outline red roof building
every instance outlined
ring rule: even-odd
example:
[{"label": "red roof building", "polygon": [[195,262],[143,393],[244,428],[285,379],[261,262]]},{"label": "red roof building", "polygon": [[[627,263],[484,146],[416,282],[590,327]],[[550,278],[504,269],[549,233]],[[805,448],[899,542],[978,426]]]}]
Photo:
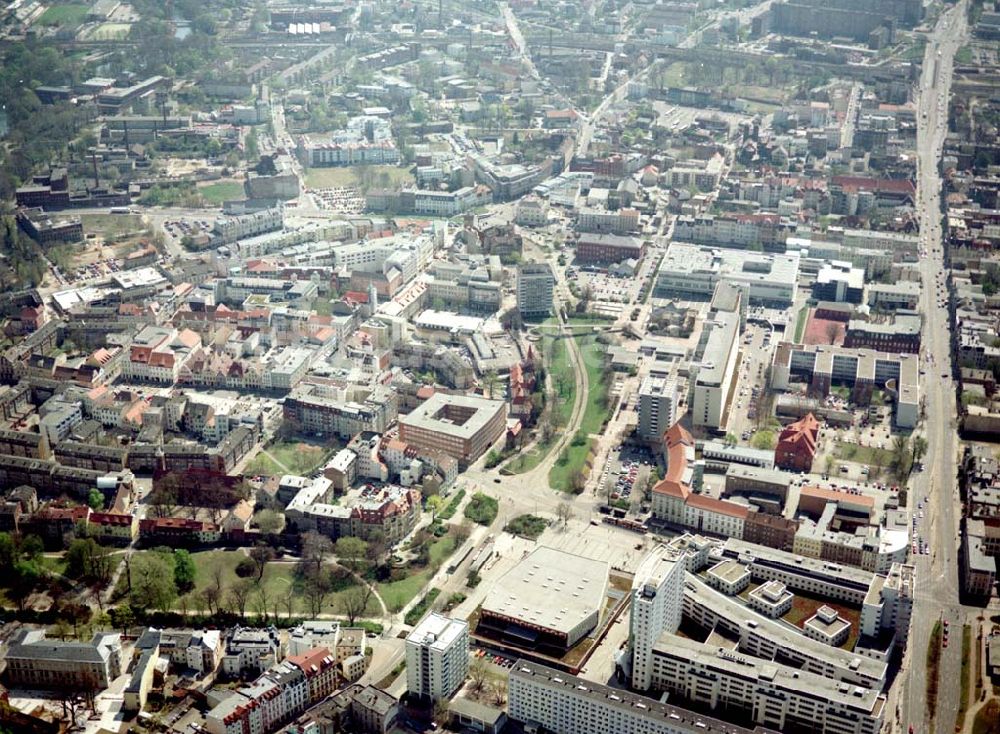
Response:
[{"label": "red roof building", "polygon": [[810,472],[818,445],[819,421],[810,413],[800,419],[786,426],[781,432],[775,452],[775,467],[792,471],[803,472]]}]

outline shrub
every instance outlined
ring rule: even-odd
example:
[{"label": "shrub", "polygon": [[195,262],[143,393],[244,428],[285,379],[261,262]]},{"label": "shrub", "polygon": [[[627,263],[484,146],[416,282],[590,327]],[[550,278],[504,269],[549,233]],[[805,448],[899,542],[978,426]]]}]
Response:
[{"label": "shrub", "polygon": [[471,499],[465,509],[464,514],[466,518],[481,525],[488,526],[494,521],[498,514],[499,503],[496,499],[483,493],[476,493]]}]

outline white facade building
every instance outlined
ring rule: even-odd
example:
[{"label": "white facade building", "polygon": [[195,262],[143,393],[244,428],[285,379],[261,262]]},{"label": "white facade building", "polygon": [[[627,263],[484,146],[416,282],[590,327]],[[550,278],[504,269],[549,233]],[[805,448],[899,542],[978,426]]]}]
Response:
[{"label": "white facade building", "polygon": [[468,673],[469,628],[467,621],[451,619],[437,613],[432,613],[421,621],[408,635],[405,642],[407,688],[411,694],[434,700],[450,698],[462,685]]}]

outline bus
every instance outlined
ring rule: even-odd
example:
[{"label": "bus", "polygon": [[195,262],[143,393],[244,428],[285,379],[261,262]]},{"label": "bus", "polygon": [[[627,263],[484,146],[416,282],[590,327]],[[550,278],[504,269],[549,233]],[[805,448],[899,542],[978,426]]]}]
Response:
[{"label": "bus", "polygon": [[116,207],[111,207],[109,210],[111,214],[131,214],[133,210],[129,207],[125,207],[120,206]]}]

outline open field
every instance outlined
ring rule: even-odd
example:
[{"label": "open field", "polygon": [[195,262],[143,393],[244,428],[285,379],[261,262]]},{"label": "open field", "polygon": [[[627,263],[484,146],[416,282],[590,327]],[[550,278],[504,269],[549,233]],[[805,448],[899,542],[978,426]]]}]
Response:
[{"label": "open field", "polygon": [[199,187],[197,191],[207,203],[211,204],[220,205],[226,200],[242,199],[244,195],[243,185],[237,181],[219,181],[205,186]]},{"label": "open field", "polygon": [[892,463],[893,453],[889,450],[843,442],[837,442],[836,447],[836,458],[873,466],[887,467]]},{"label": "open field", "polygon": [[80,25],[86,17],[89,9],[89,5],[76,3],[67,3],[69,4],[52,5],[43,13],[39,20],[40,24],[46,26],[67,26],[74,27]]},{"label": "open field", "polygon": [[305,476],[311,474],[323,464],[332,449],[322,446],[301,442],[283,442],[279,441],[268,446],[255,457],[246,468],[246,474],[272,476],[282,474],[295,474]]}]

